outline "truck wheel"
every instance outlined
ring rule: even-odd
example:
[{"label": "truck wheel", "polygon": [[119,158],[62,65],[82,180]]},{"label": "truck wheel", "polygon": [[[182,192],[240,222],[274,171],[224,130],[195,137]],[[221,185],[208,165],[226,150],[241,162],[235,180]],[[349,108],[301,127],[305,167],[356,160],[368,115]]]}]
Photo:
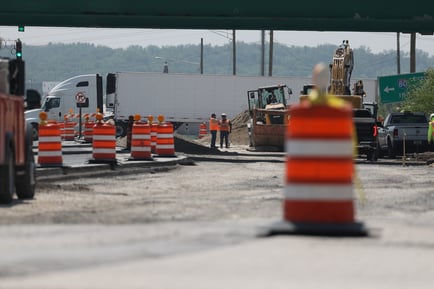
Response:
[{"label": "truck wheel", "polygon": [[377,161],[378,159],[378,152],[376,149],[372,151],[367,154],[367,160],[370,161]]},{"label": "truck wheel", "polygon": [[394,159],[396,156],[396,154],[394,148],[391,143],[392,142],[388,141],[388,156],[390,159]]},{"label": "truck wheel", "polygon": [[376,148],[377,154],[377,158],[382,158],[384,155],[381,147],[379,142],[377,142],[377,150]]},{"label": "truck wheel", "polygon": [[5,150],[5,165],[0,166],[0,203],[4,204],[8,204],[12,202],[13,198],[15,185],[14,186],[15,167],[15,163],[13,151],[10,145],[7,143]]},{"label": "truck wheel", "polygon": [[36,168],[32,146],[33,141],[32,140],[32,130],[28,128],[26,136],[26,141],[25,146],[26,144],[25,166],[21,172],[15,176],[16,181],[15,184],[17,197],[20,199],[30,199],[34,197],[36,184]]},{"label": "truck wheel", "polygon": [[32,126],[32,130],[33,140],[36,140],[34,141],[38,140],[38,124],[36,123],[32,123],[31,126]]},{"label": "truck wheel", "polygon": [[125,122],[119,121],[117,122],[116,123],[116,137],[125,137],[127,134],[127,126]]}]

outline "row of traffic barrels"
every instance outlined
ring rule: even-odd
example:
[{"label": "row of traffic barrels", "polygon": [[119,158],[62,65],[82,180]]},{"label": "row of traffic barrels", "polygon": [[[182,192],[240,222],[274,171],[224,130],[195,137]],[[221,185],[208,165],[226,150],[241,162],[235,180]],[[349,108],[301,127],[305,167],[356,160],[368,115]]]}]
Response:
[{"label": "row of traffic barrels", "polygon": [[[159,156],[175,156],[174,132],[172,123],[165,122],[161,123],[150,124],[140,121],[136,121],[133,126],[133,130],[131,152],[131,156],[130,160],[152,160],[151,153],[157,154]],[[61,124],[51,122],[49,123],[41,123],[39,127],[38,162],[40,166],[63,166],[62,147],[62,136]],[[91,131],[92,143],[92,158],[88,161],[93,163],[104,162],[116,162],[116,127],[109,123],[97,122],[92,125]]]},{"label": "row of traffic barrels", "polygon": [[151,153],[155,153],[159,156],[175,156],[174,129],[173,124],[169,122],[159,123],[154,123],[150,124],[139,120],[135,120],[132,126],[131,143],[131,160],[151,159]]}]

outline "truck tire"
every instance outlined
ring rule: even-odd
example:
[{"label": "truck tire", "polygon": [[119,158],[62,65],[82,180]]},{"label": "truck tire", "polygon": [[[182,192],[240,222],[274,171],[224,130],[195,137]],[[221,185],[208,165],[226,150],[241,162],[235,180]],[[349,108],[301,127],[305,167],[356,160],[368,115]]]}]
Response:
[{"label": "truck tire", "polygon": [[116,121],[116,137],[125,137],[127,134],[127,124],[125,122],[121,121]]},{"label": "truck tire", "polygon": [[396,157],[396,153],[394,148],[390,140],[388,140],[388,146],[387,144],[388,154],[388,158],[390,159],[394,159]]},{"label": "truck tire", "polygon": [[367,161],[377,161],[378,159],[378,158],[377,154],[375,150],[368,152],[367,155]]},{"label": "truck tire", "polygon": [[12,147],[10,142],[6,142],[5,151],[5,165],[0,166],[0,204],[9,204],[12,202],[14,193],[15,183],[14,179],[15,175],[15,161]]},{"label": "truck tire", "polygon": [[33,140],[32,128],[28,126],[26,133],[26,139],[25,143],[26,147],[25,161],[25,165],[20,172],[20,173],[15,176],[15,184],[17,197],[20,199],[31,199],[34,197],[36,184],[36,168],[32,146],[33,144]]},{"label": "truck tire", "polygon": [[33,140],[36,140],[34,141],[38,140],[38,133],[39,135],[38,128],[38,124],[36,123],[32,123],[31,126],[32,126],[32,130]]},{"label": "truck tire", "polygon": [[377,150],[376,148],[377,154],[377,158],[381,158],[384,157],[384,154],[379,142],[377,142]]}]

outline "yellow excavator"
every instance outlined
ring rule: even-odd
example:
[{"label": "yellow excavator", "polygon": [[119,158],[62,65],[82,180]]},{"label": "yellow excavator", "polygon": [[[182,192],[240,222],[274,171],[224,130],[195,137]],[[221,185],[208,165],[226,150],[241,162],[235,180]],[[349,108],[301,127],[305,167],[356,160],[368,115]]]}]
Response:
[{"label": "yellow excavator", "polygon": [[247,124],[250,143],[250,147],[263,150],[283,150],[284,146],[284,141],[285,131],[289,115],[288,116],[289,109],[288,105],[290,96],[292,94],[292,90],[285,85],[278,85],[264,86],[254,90],[247,91],[250,119],[249,123]]},{"label": "yellow excavator", "polygon": [[[335,51],[333,57],[333,61],[330,65],[330,81],[328,89],[328,93],[338,97],[351,103],[353,108],[353,120],[357,137],[356,143],[358,154],[366,156],[367,160],[374,161],[378,159],[377,138],[377,130],[378,122],[376,121],[377,109],[377,104],[373,102],[364,102],[365,94],[362,80],[358,80],[354,85],[353,90],[353,94],[351,94],[350,84],[351,76],[354,65],[354,60],[353,51],[350,47],[348,40],[344,40],[340,46]],[[300,101],[307,99],[310,90],[316,88],[310,84],[304,86],[300,97]]]}]

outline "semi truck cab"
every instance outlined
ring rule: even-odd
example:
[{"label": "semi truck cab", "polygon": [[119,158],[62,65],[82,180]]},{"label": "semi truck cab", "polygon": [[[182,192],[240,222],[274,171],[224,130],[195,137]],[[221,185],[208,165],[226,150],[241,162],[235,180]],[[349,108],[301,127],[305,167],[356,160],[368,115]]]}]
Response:
[{"label": "semi truck cab", "polygon": [[[60,83],[53,88],[44,99],[40,109],[35,109],[26,111],[25,114],[26,123],[30,124],[33,129],[33,137],[35,141],[38,137],[38,130],[39,116],[40,112],[44,111],[48,114],[48,119],[60,122],[64,121],[64,116],[70,113],[71,110],[77,114],[81,108],[82,114],[87,113],[95,113],[98,108],[100,112],[103,112],[103,96],[102,77],[97,74],[91,74],[87,75],[79,75],[66,80]],[[82,94],[86,98],[83,104],[79,98]]]}]

